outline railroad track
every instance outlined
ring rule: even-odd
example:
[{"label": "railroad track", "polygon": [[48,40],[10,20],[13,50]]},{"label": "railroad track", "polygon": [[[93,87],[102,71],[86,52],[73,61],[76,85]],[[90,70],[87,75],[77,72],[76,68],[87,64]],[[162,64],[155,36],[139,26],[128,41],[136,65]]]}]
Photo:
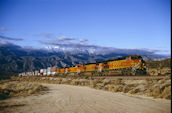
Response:
[{"label": "railroad track", "polygon": [[130,76],[124,76],[120,75],[122,76],[118,75],[120,76],[94,76],[91,78],[100,78],[113,79],[119,78],[129,80],[136,80],[149,79],[154,79],[159,80],[170,76],[150,76],[146,75],[148,76],[144,75]]},{"label": "railroad track", "polygon": [[[119,78],[127,80],[136,80],[151,79],[158,80],[163,79],[169,77],[171,78],[171,76],[167,75],[169,76],[165,75],[154,76],[146,75],[137,75],[133,76],[129,75],[131,76],[127,75],[129,76],[125,75],[116,75],[112,76],[91,76],[91,78],[96,79],[100,79],[98,78],[103,79],[111,79],[111,80]],[[47,76],[45,77],[39,77],[42,78],[60,78],[57,76]]]}]

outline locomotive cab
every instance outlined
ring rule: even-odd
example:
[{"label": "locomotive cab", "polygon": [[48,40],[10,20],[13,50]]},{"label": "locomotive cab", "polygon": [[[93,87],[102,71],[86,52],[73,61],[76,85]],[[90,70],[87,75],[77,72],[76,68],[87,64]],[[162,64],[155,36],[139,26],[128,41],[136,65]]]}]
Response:
[{"label": "locomotive cab", "polygon": [[126,60],[131,60],[131,57],[126,57]]},{"label": "locomotive cab", "polygon": [[132,68],[136,68],[136,69],[139,73],[140,74],[146,74],[146,68],[145,63],[142,57],[138,55],[135,55],[131,56],[131,58],[135,63],[136,61],[136,65]]},{"label": "locomotive cab", "polygon": [[131,56],[131,59],[134,60],[141,60],[142,58],[143,57],[136,55]]}]

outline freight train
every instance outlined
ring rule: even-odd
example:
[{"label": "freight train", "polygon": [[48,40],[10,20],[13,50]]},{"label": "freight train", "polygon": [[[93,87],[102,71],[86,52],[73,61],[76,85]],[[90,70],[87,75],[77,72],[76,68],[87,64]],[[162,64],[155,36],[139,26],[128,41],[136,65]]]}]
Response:
[{"label": "freight train", "polygon": [[62,68],[56,66],[54,67],[49,67],[46,69],[42,69],[32,72],[24,72],[19,74],[19,76],[47,76],[70,75],[83,75],[87,73],[88,75],[88,72],[91,76],[102,75],[139,75],[146,74],[146,66],[144,61],[142,57],[138,55],[130,55],[132,56],[121,57],[116,59],[100,62],[85,64],[78,64],[70,67],[66,67]]}]

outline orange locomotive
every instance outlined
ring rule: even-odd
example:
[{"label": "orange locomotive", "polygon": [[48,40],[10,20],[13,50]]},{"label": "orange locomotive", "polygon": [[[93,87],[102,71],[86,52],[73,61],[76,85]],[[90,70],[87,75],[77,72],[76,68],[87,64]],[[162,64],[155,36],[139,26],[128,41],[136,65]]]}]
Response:
[{"label": "orange locomotive", "polygon": [[146,70],[145,63],[142,58],[142,57],[137,55],[133,55],[131,56],[123,57],[115,60],[109,61],[107,63],[109,67],[108,70],[121,70],[123,75],[123,73],[127,74],[130,74],[135,75],[137,73],[142,74],[146,74]]},{"label": "orange locomotive", "polygon": [[131,68],[136,67],[138,69],[143,69],[144,67],[144,62],[141,56],[135,55],[131,55],[133,56],[129,56],[125,57],[110,61],[108,61],[109,69],[118,69],[127,68]]},{"label": "orange locomotive", "polygon": [[92,72],[96,75],[98,73],[102,75],[102,73],[106,73],[107,76],[107,72],[112,71],[115,73],[115,70],[121,71],[121,74],[126,75],[135,75],[139,73],[140,74],[146,74],[146,69],[145,64],[141,56],[137,55],[130,55],[132,56],[123,57],[116,59],[102,62],[87,64],[80,64],[75,66],[63,68],[60,68],[58,72],[56,73],[61,74],[76,73],[78,74],[86,72]]}]

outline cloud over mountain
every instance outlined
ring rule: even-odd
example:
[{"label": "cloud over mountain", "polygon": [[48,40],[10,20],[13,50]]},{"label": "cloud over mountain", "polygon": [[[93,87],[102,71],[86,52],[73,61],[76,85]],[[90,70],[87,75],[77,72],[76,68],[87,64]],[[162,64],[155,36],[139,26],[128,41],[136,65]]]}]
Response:
[{"label": "cloud over mountain", "polygon": [[82,53],[87,54],[87,53],[91,54],[100,55],[119,54],[126,54],[130,55],[134,54],[143,55],[155,55],[158,53],[163,52],[163,50],[156,50],[144,48],[139,49],[137,48],[134,49],[122,48],[108,47],[91,44],[88,44],[88,40],[83,38],[82,39],[80,38],[66,37],[62,37],[46,40],[48,41],[40,41],[38,42],[44,45],[48,45],[44,48],[38,48],[26,47],[22,47],[18,45],[16,45],[10,42],[7,41],[10,40],[14,40],[18,41],[23,39],[18,39],[6,37],[4,38],[4,37],[0,35],[0,37],[1,39],[5,39],[7,40],[0,40],[0,46],[6,46],[10,47],[11,45],[14,49],[16,47],[24,50],[30,48],[30,50],[42,50],[48,52],[59,52],[75,54]]},{"label": "cloud over mountain", "polygon": [[6,31],[9,30],[5,27],[0,27],[0,31]]},{"label": "cloud over mountain", "polygon": [[89,40],[85,39],[82,38],[78,40],[81,42],[87,42]]},{"label": "cloud over mountain", "polygon": [[42,44],[48,45],[48,47],[47,49],[51,51],[51,50],[56,51],[69,51],[73,52],[72,51],[76,53],[75,51],[77,50],[78,51],[85,51],[83,50],[90,52],[90,53],[101,54],[110,54],[112,53],[127,54],[125,53],[130,54],[134,54],[147,55],[151,55],[155,54],[159,52],[163,52],[163,50],[156,50],[143,48],[141,49],[135,49],[121,48],[107,47],[91,44],[86,43],[89,41],[87,39],[83,39],[79,38],[81,39],[70,37],[58,37],[60,38],[56,38],[45,41],[38,41]]},{"label": "cloud over mountain", "polygon": [[53,33],[52,33],[44,32],[46,33],[35,34],[34,36],[44,37],[49,38],[53,36]]},{"label": "cloud over mountain", "polygon": [[18,50],[16,49],[24,50],[21,46],[14,44],[10,42],[4,40],[0,40],[0,48],[9,48],[13,50]]},{"label": "cloud over mountain", "polygon": [[60,38],[56,38],[46,41],[38,41],[42,44],[50,45],[63,47],[78,48],[93,48],[91,47],[96,48],[97,46],[96,45],[92,45],[84,43],[84,44],[80,42],[85,42],[89,40],[85,39],[79,39],[71,37],[58,37]]},{"label": "cloud over mountain", "polygon": [[9,37],[1,35],[0,34],[0,39],[7,40],[20,41],[24,40],[21,38],[17,38]]},{"label": "cloud over mountain", "polygon": [[55,42],[61,41],[59,42],[65,41],[69,41],[76,40],[76,39],[71,37],[67,37],[61,36],[63,37],[56,38],[51,41],[57,41]]},{"label": "cloud over mountain", "polygon": [[[10,43],[4,40],[0,40],[0,45],[5,45],[10,44]],[[12,43],[11,42],[11,44],[12,44]]]}]

